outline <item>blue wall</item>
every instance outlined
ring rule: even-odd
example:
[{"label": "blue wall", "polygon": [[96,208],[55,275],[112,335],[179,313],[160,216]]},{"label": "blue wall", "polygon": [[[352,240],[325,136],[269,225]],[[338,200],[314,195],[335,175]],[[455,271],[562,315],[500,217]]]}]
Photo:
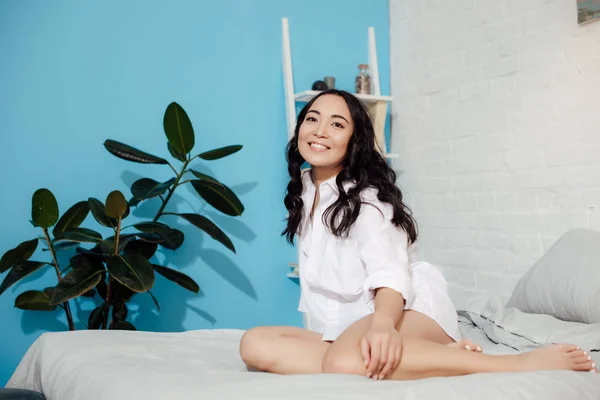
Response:
[{"label": "blue wall", "polygon": [[[302,324],[297,310],[298,284],[285,276],[287,263],[296,260],[295,251],[280,238],[285,212],[282,201],[286,180],[284,153],[286,127],[281,59],[281,17],[289,17],[296,92],[310,88],[312,82],[326,75],[337,76],[337,87],[351,91],[358,64],[367,62],[367,28],[374,25],[377,37],[382,93],[389,94],[388,0],[315,0],[293,1],[267,0],[175,1],[141,0],[89,2],[69,1],[0,1],[0,195],[0,254],[21,242],[40,234],[29,224],[32,192],[43,186],[55,193],[62,212],[76,202],[92,196],[103,200],[115,188],[129,195],[128,185],[141,176],[167,180],[171,171],[163,166],[133,164],[115,158],[103,149],[103,140],[112,138],[169,158],[161,120],[167,103],[175,100],[185,108],[196,130],[196,152],[236,143],[245,145],[241,152],[223,160],[196,164],[232,187],[247,207],[241,219],[222,216],[202,204],[186,186],[178,190],[171,208],[186,212],[205,212],[229,234],[238,250],[235,256],[196,230],[180,222],[171,221],[186,233],[186,242],[178,252],[157,254],[158,263],[168,255],[169,264],[194,277],[202,289],[198,297],[159,277],[153,290],[163,309],[157,313],[148,295],[137,295],[131,305],[133,319],[139,330],[174,331],[209,328],[246,328],[261,324]],[[6,381],[31,343],[43,332],[65,330],[63,313],[23,312],[12,307],[18,293],[55,284],[55,277],[48,266],[0,295],[0,385]],[[82,329],[92,306],[92,302],[71,302]],[[154,201],[133,212],[134,218],[148,218],[157,205]],[[82,225],[99,230],[91,215]],[[47,260],[48,253],[37,251],[35,259]]]}]

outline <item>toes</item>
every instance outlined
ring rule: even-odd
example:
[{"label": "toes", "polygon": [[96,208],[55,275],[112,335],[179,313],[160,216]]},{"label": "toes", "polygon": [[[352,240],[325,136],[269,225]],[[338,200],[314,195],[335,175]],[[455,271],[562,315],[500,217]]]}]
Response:
[{"label": "toes", "polygon": [[584,357],[580,357],[572,359],[572,362],[576,364],[585,364],[590,362],[591,361],[591,357],[587,356],[582,356]]},{"label": "toes", "polygon": [[577,350],[576,350],[569,352],[566,353],[567,356],[572,359],[585,358],[589,357],[589,355],[584,351],[580,349],[579,349]]},{"label": "toes", "polygon": [[574,357],[572,358],[573,362],[578,363],[585,363],[593,360],[592,359],[587,353],[585,353],[577,357]]},{"label": "toes", "polygon": [[473,343],[472,341],[468,340],[462,340],[461,343],[461,348],[468,351],[472,351],[481,352],[482,350],[480,346]]},{"label": "toes", "polygon": [[580,371],[594,371],[596,370],[596,366],[595,362],[591,361],[586,361],[586,362],[579,364],[575,365],[575,370]]},{"label": "toes", "polygon": [[561,345],[561,346],[565,352],[569,353],[578,351],[582,351],[579,346],[568,344],[564,344],[566,345]]}]

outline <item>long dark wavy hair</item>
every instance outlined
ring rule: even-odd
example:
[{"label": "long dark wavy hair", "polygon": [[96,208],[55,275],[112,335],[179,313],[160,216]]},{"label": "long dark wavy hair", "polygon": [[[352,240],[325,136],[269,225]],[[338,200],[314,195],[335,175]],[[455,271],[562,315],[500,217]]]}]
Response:
[{"label": "long dark wavy hair", "polygon": [[[380,201],[391,205],[393,209],[392,224],[404,228],[411,243],[417,240],[417,225],[411,214],[411,210],[403,203],[403,194],[395,184],[396,174],[376,147],[374,129],[368,112],[364,104],[355,96],[345,91],[331,89],[322,92],[309,101],[298,115],[294,136],[289,142],[287,148],[288,171],[290,176],[284,203],[288,211],[287,226],[282,233],[291,245],[303,218],[303,210],[301,168],[305,161],[298,150],[298,141],[299,129],[312,105],[322,95],[337,95],[344,99],[349,109],[354,125],[354,131],[350,139],[345,157],[342,162],[342,171],[336,176],[336,184],[340,197],[323,213],[323,222],[337,237],[346,237],[359,215],[362,203],[360,193],[366,188],[371,187],[378,190],[377,195]],[[342,184],[348,181],[356,183],[346,192]]]}]

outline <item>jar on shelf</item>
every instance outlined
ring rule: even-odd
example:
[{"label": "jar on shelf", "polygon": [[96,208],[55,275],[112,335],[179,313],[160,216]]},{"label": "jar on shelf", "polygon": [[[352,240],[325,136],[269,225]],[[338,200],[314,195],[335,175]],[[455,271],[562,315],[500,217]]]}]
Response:
[{"label": "jar on shelf", "polygon": [[369,64],[361,64],[357,67],[359,68],[359,73],[356,78],[356,94],[371,94],[372,92],[371,79],[369,71]]}]

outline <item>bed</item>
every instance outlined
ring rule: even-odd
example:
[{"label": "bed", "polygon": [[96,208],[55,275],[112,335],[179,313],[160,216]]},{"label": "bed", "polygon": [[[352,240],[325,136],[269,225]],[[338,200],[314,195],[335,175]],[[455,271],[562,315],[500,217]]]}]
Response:
[{"label": "bed", "polygon": [[[488,400],[520,399],[551,400],[600,400],[600,373],[564,371],[540,371],[524,373],[483,373],[457,377],[435,378],[410,381],[375,381],[359,376],[325,374],[286,376],[248,371],[239,356],[238,347],[243,331],[222,329],[167,333],[120,331],[81,331],[43,334],[28,350],[6,386],[42,392],[48,400],[60,400],[235,399],[351,399]],[[466,295],[460,290],[453,298],[459,312],[459,323],[462,336],[479,344],[489,354],[512,354],[555,343],[573,343],[588,351],[596,363],[600,366],[600,267],[600,232],[579,229],[567,232],[520,280],[507,304],[496,297]]]},{"label": "bed", "polygon": [[[375,381],[359,376],[335,375],[307,375],[285,376],[247,371],[238,354],[238,346],[243,330],[214,329],[172,333],[117,331],[83,331],[43,334],[30,348],[11,377],[7,387],[28,389],[42,392],[48,400],[183,399],[382,399],[520,399],[600,400],[600,374],[586,372],[548,371],[521,373],[489,373],[447,378],[434,378],[411,381]],[[588,324],[562,321],[550,316],[524,313],[514,308],[506,308],[498,298],[471,298],[468,304],[460,309],[459,315],[461,331],[464,336],[480,344],[485,352],[491,354],[506,354],[529,350],[548,343],[572,342],[588,350],[600,349],[600,324]],[[595,361],[600,363],[597,351],[591,351]]]}]

